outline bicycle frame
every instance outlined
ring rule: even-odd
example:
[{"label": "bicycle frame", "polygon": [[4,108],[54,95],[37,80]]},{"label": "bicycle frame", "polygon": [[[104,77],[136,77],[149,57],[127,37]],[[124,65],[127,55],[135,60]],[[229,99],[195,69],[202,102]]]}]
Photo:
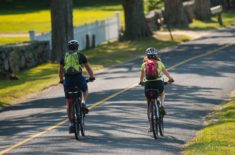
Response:
[{"label": "bicycle frame", "polygon": [[158,135],[158,131],[162,137],[163,135],[163,119],[161,117],[160,111],[159,109],[160,105],[160,101],[158,101],[159,93],[159,91],[154,89],[148,89],[150,90],[146,90],[146,92],[148,103],[148,117],[150,124],[150,128],[152,128],[154,138],[157,139]]},{"label": "bicycle frame", "polygon": [[79,139],[80,133],[81,131],[81,135],[84,136],[84,115],[85,115],[82,110],[81,101],[81,97],[82,93],[79,89],[73,88],[66,92],[71,103],[67,106],[70,106],[70,114],[69,116],[71,120],[74,125],[75,129],[75,137],[78,141]]}]

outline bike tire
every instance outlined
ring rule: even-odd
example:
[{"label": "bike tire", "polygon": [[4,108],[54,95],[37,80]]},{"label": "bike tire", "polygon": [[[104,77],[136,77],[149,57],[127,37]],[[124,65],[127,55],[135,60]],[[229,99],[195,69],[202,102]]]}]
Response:
[{"label": "bike tire", "polygon": [[83,111],[82,112],[81,103],[80,105],[80,115],[81,113],[80,118],[80,123],[81,135],[84,136],[85,136],[85,119],[84,121],[85,117],[84,119],[85,115]]},{"label": "bike tire", "polygon": [[74,116],[74,121],[75,133],[75,137],[78,141],[79,140],[80,134],[80,109],[79,105],[75,102],[73,105],[75,106],[73,106]]},{"label": "bike tire", "polygon": [[158,137],[158,130],[157,115],[157,110],[156,112],[157,108],[155,103],[152,103],[151,106],[152,106],[151,111],[152,115],[151,113],[151,117],[152,129],[154,138],[157,139]]},{"label": "bike tire", "polygon": [[164,127],[163,116],[160,112],[160,103],[161,102],[157,101],[158,112],[159,116],[157,120],[158,120],[158,122],[159,132],[161,136],[164,136]]}]

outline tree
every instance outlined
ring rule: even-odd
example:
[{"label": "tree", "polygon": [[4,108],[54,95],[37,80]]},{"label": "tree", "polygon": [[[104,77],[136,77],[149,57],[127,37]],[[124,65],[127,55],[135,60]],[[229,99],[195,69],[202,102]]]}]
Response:
[{"label": "tree", "polygon": [[66,50],[67,48],[67,42],[72,39],[73,39],[73,16],[72,12],[73,2],[72,0],[60,0],[58,3],[58,0],[51,0],[51,15],[52,35],[52,53],[51,58],[53,61],[60,60],[60,59]]},{"label": "tree", "polygon": [[171,25],[184,26],[188,26],[188,22],[189,23],[184,11],[183,6],[183,4],[182,0],[164,0],[165,6],[165,10],[164,14],[166,22]]},{"label": "tree", "polygon": [[134,40],[139,39],[145,37],[151,36],[152,34],[151,30],[150,29],[147,24],[144,14],[143,0],[123,0],[123,4],[125,19],[125,27],[124,38],[128,40]]},{"label": "tree", "polygon": [[148,11],[150,11],[156,9],[160,9],[162,6],[162,2],[163,4],[162,0],[148,0],[147,3]]},{"label": "tree", "polygon": [[195,0],[195,18],[197,19],[207,21],[205,20],[210,20],[211,15],[210,14],[210,0]]}]

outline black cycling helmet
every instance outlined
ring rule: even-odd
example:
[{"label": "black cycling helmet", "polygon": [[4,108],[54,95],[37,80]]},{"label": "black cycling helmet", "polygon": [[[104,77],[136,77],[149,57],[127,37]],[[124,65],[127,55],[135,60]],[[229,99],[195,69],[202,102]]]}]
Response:
[{"label": "black cycling helmet", "polygon": [[77,40],[70,40],[68,43],[68,49],[73,51],[78,50],[79,44]]},{"label": "black cycling helmet", "polygon": [[151,48],[147,48],[145,52],[146,52],[147,57],[151,59],[152,58],[156,58],[158,54],[158,50],[154,48],[150,47]]}]

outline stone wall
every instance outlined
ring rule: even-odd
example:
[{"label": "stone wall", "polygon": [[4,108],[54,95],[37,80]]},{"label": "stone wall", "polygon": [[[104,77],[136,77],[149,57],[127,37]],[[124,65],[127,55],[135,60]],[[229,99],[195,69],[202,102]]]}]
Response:
[{"label": "stone wall", "polygon": [[49,46],[49,42],[45,41],[36,41],[32,42],[28,42],[19,44],[12,44],[0,46],[0,76],[3,77],[7,77],[12,74],[16,75],[19,71],[30,68],[43,63],[48,62],[49,58],[49,51],[50,53]]}]

